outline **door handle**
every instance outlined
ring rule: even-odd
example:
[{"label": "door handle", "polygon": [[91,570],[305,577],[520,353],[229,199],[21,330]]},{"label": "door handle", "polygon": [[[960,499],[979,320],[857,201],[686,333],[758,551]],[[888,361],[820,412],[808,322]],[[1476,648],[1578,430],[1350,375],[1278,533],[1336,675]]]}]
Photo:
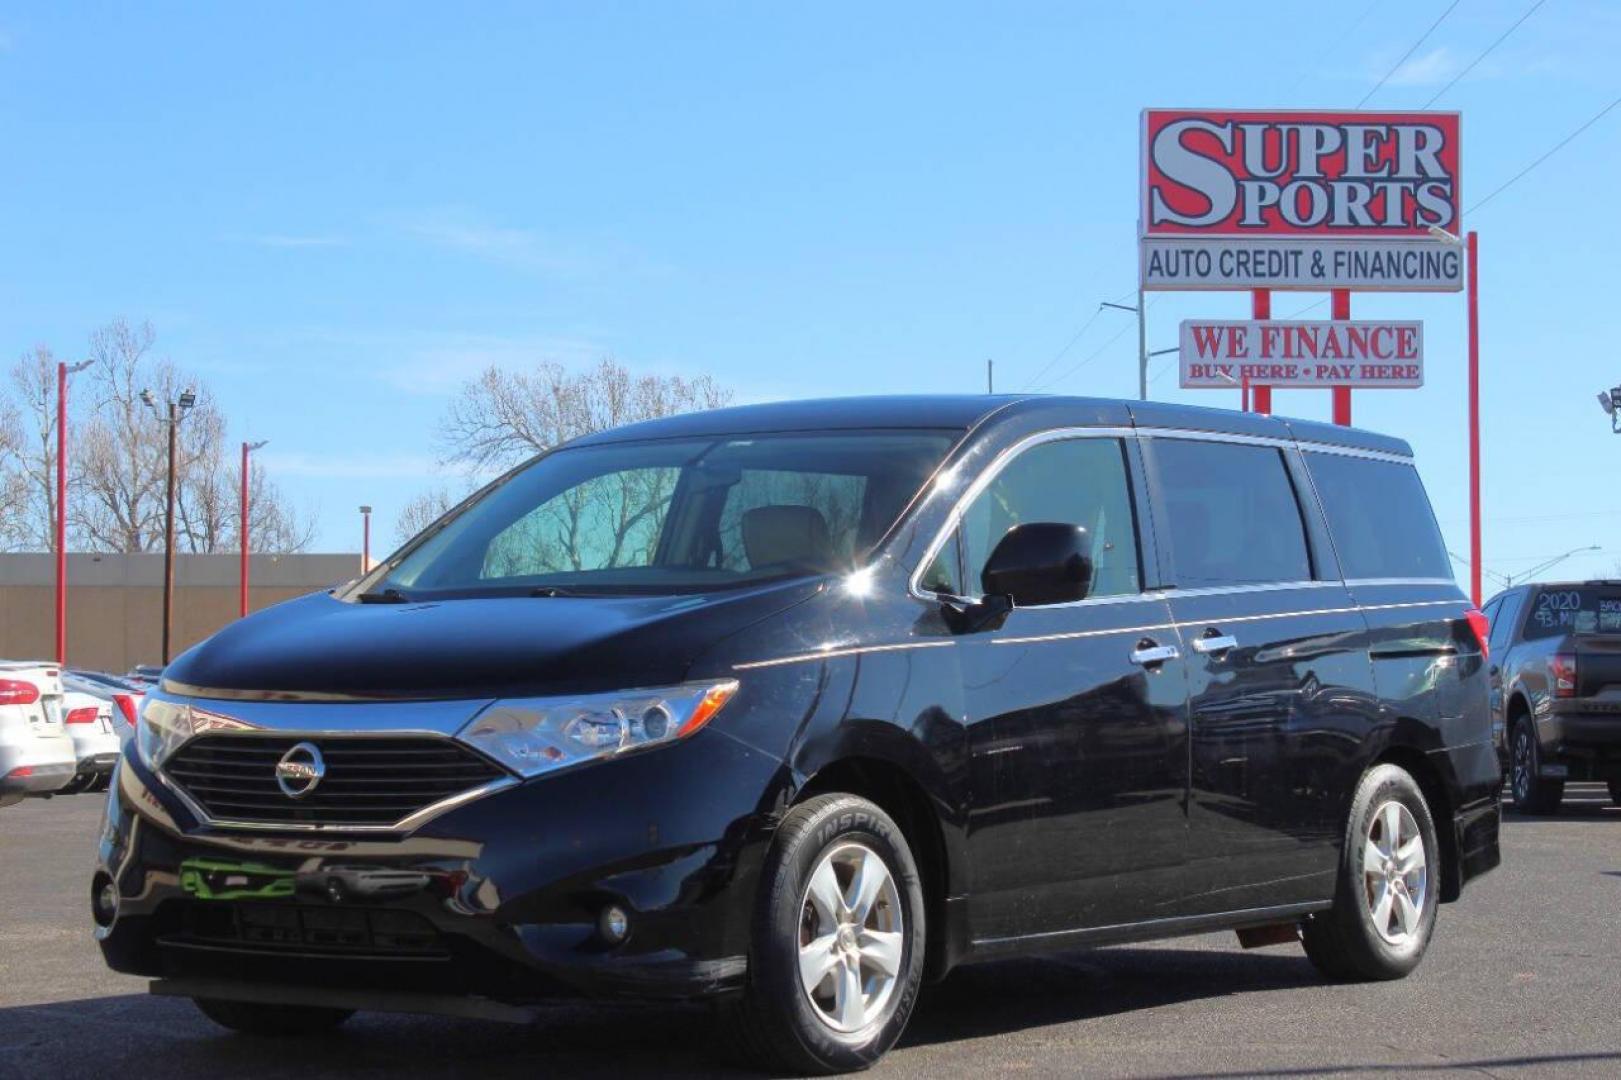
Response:
[{"label": "door handle", "polygon": [[1146,639],[1130,654],[1129,660],[1134,664],[1146,667],[1155,667],[1180,656],[1179,650],[1174,646],[1156,644]]},{"label": "door handle", "polygon": [[1193,639],[1191,648],[1202,654],[1222,654],[1236,647],[1238,643],[1235,637],[1225,634],[1215,634]]}]

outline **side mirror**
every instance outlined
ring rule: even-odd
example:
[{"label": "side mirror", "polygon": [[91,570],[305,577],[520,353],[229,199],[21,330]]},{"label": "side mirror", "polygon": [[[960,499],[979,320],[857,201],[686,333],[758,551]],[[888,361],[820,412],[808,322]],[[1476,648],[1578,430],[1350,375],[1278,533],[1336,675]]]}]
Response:
[{"label": "side mirror", "polygon": [[1089,553],[1091,545],[1088,529],[1076,525],[1046,522],[1019,524],[1008,531],[994,549],[982,572],[982,588],[985,596],[1005,596],[1019,607],[1057,604],[1084,599],[1091,588],[1094,568]]}]

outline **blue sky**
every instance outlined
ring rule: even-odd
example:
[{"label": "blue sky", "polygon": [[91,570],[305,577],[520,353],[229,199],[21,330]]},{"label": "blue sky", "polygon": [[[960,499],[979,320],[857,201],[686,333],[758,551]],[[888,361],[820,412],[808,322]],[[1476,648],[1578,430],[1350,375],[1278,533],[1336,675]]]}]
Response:
[{"label": "blue sky", "polygon": [[[977,391],[993,356],[1000,389],[1025,389],[1106,300],[1134,288],[1138,110],[1153,105],[1304,108],[1355,105],[1446,6],[1447,0],[1348,0],[1343,4],[747,5],[743,4],[299,5],[44,5],[0,11],[0,135],[13,154],[1,176],[0,358],[42,342],[73,356],[94,326],[120,315],[155,323],[161,353],[204,377],[232,422],[232,438],[269,438],[262,460],[297,504],[319,515],[318,550],[358,548],[358,503],[374,504],[385,541],[401,504],[437,479],[432,431],[456,386],[486,365],[615,357],[635,370],[714,374],[744,401],[868,392]],[[1463,223],[1481,231],[1488,569],[1516,573],[1576,545],[1602,545],[1560,573],[1614,573],[1621,560],[1621,507],[1611,494],[1621,450],[1593,396],[1621,380],[1621,351],[1612,346],[1620,219],[1607,214],[1621,171],[1621,108]],[[1621,5],[1550,0],[1434,106],[1463,111],[1463,202],[1468,208],[1621,93]],[[1426,320],[1428,386],[1357,395],[1356,422],[1412,440],[1453,550],[1466,551],[1463,298],[1359,295],[1352,314]],[[1464,0],[1368,105],[1421,107],[1533,2]],[[1050,369],[1047,390],[1110,396],[1135,394],[1135,337],[1127,314],[1104,313]],[[1246,295],[1161,295],[1150,306],[1150,348],[1174,346],[1180,318],[1247,316]],[[1172,356],[1157,361],[1154,397],[1233,406],[1237,394],[1177,390]],[[1278,412],[1327,419],[1327,392],[1279,393]],[[1280,318],[1320,297],[1278,297]]]}]

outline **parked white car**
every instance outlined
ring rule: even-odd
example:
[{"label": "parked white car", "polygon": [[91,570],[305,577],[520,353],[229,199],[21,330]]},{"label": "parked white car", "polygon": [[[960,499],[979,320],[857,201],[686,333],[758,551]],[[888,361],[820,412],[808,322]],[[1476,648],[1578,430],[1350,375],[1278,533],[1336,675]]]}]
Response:
[{"label": "parked white car", "polygon": [[112,702],[86,693],[66,689],[63,696],[63,725],[75,747],[76,767],[74,776],[60,791],[64,794],[72,794],[100,787],[111,773],[121,751],[121,741],[114,725]]},{"label": "parked white car", "polygon": [[30,795],[49,795],[69,783],[77,772],[78,759],[72,737],[66,732],[62,713],[63,693],[58,666],[45,662],[0,661],[0,807],[11,805]]},{"label": "parked white car", "polygon": [[[121,744],[132,737],[145,687],[123,677],[81,669],[62,671],[62,682],[69,700],[64,708],[68,733],[74,737],[79,754],[79,770],[69,787],[73,790],[100,791],[108,786]],[[74,704],[75,694],[88,696],[100,705],[95,727],[75,721],[76,713],[81,721],[88,718],[79,712],[84,706]],[[86,769],[86,751],[92,744],[99,755],[94,767]],[[102,734],[102,721],[107,721],[108,734]]]}]

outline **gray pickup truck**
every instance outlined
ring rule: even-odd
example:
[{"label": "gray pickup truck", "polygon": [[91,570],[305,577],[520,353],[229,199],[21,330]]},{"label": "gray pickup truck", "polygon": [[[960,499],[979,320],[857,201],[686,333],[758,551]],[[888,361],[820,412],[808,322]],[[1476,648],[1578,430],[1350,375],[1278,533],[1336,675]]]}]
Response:
[{"label": "gray pickup truck", "polygon": [[1621,805],[1621,580],[1527,584],[1503,591],[1483,608],[1489,622],[1489,668],[1493,722],[1514,805],[1526,813],[1549,813],[1559,808],[1566,781],[1600,780],[1607,782],[1612,800]]}]

